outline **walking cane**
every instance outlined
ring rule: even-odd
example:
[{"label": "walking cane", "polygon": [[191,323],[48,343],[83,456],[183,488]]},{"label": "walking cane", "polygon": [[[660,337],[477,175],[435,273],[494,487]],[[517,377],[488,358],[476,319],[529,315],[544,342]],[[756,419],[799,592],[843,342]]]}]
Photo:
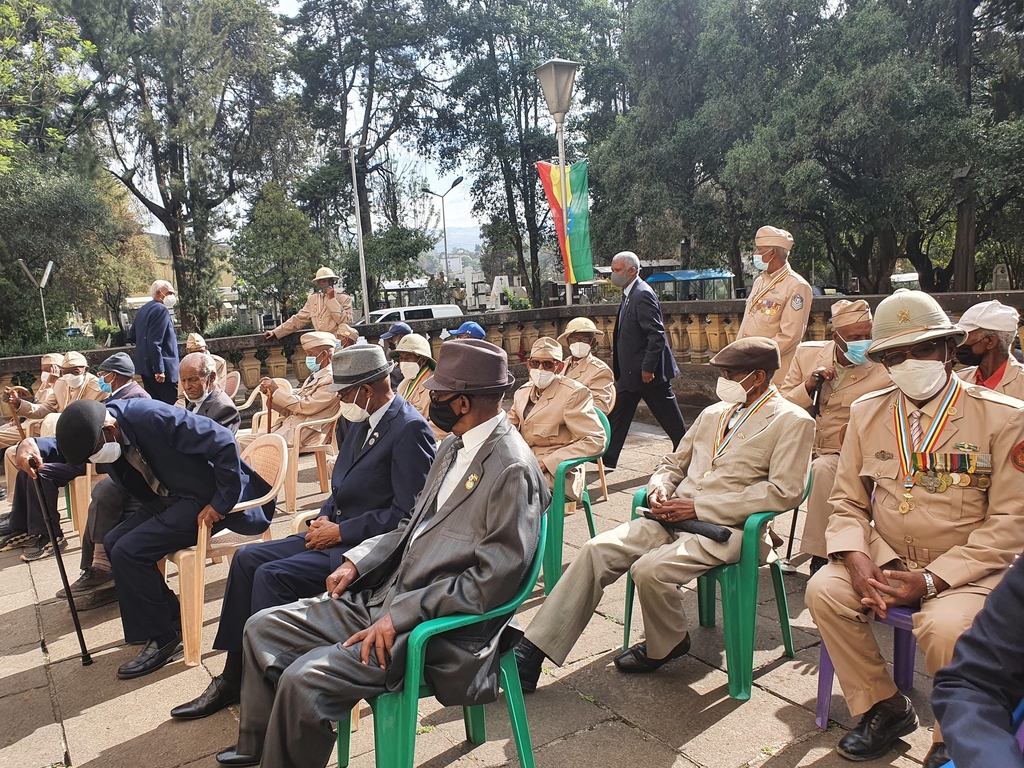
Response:
[{"label": "walking cane", "polygon": [[82,666],[92,665],[92,659],[88,651],[84,638],[78,614],[74,602],[65,568],[63,562],[52,520],[48,513],[41,482],[38,473],[39,466],[35,458],[30,458],[29,463],[31,468],[37,472],[33,483],[48,535],[58,567],[65,593],[72,616],[81,652]]},{"label": "walking cane", "polygon": [[[794,509],[793,514],[787,547],[786,556],[780,562],[780,568],[783,573],[788,574],[792,574],[797,572],[796,567],[791,564],[790,559],[792,555],[793,545],[798,518],[799,508]],[[812,377],[816,383],[816,387],[812,395],[812,402],[808,409],[809,415],[816,419],[820,412],[820,396],[824,380],[820,374],[814,373]]]},{"label": "walking cane", "polygon": [[272,434],[273,410],[273,400],[274,392],[272,389],[268,396],[267,403],[267,434]]}]

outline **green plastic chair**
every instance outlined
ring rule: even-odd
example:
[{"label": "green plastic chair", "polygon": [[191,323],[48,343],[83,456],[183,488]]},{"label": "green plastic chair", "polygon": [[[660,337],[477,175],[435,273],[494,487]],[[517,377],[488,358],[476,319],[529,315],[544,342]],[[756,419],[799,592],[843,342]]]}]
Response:
[{"label": "green plastic chair", "polygon": [[[604,413],[596,409],[595,410],[605,430],[606,440],[601,455],[567,460],[560,463],[556,470],[552,493],[552,502],[549,514],[550,519],[547,546],[544,552],[544,589],[545,595],[549,594],[562,574],[562,554],[564,539],[564,507],[567,500],[565,489],[566,473],[572,468],[590,462],[594,462],[603,455],[609,446],[611,435],[610,425]],[[584,508],[591,538],[597,535],[592,512],[592,504],[588,491],[584,485],[581,502]],[[562,500],[560,505],[556,500]]]},{"label": "green plastic chair", "polygon": [[[547,532],[547,514],[542,518],[537,550],[527,574],[517,594],[506,604],[482,615],[453,615],[424,622],[415,628],[409,638],[404,687],[401,691],[385,693],[368,700],[374,715],[373,721],[376,762],[377,768],[413,768],[419,698],[433,696],[433,689],[423,681],[426,642],[435,635],[514,613],[532,592],[538,578]],[[505,694],[520,763],[523,768],[536,768],[523,694],[514,651],[509,649],[500,659],[501,686]],[[482,705],[462,707],[467,740],[478,745],[486,742],[485,710]],[[337,755],[339,768],[349,766],[351,756],[351,720],[337,724]]]},{"label": "green plastic chair", "polygon": [[[736,563],[715,567],[698,578],[698,602],[699,624],[704,627],[714,627],[716,623],[715,607],[716,583],[721,584],[729,695],[736,700],[749,700],[752,688],[754,643],[760,559],[760,542],[764,526],[779,512],[761,512],[749,516],[744,525],[740,560]],[[788,605],[780,562],[776,560],[770,566],[786,656],[793,658],[795,654],[788,612]],[[631,575],[627,573],[623,651],[629,647],[632,612],[635,590]],[[637,507],[647,507],[647,489],[642,487],[634,494],[632,519],[638,518]],[[811,484],[811,473],[800,504],[807,498]]]}]

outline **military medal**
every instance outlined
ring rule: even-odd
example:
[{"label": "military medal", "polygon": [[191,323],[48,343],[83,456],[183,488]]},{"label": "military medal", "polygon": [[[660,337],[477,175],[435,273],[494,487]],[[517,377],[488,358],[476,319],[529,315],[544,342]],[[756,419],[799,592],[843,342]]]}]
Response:
[{"label": "military medal", "polygon": [[[766,301],[762,304],[762,300],[784,279],[789,275],[791,270],[788,264],[764,287],[753,294],[749,300],[749,306],[754,307],[760,305],[764,313],[770,315],[775,315],[779,313],[778,304],[770,301]],[[760,279],[765,276],[762,272],[762,276],[757,279]],[[772,307],[773,303],[775,306],[774,310]]]},{"label": "military medal", "polygon": [[942,430],[955,410],[954,406],[964,388],[958,377],[953,376],[945,388],[936,417],[924,435],[920,446],[913,445],[907,414],[907,403],[905,395],[901,392],[897,398],[893,411],[894,423],[904,488],[903,499],[898,508],[902,515],[914,509],[913,488],[917,484],[930,493],[945,492],[952,483],[952,477],[947,470],[949,466],[941,462],[931,450],[938,443]]},{"label": "military medal", "polygon": [[[743,413],[728,434],[724,434],[730,417],[735,409],[727,409],[723,411],[718,424],[714,449],[714,458],[719,457],[726,449],[729,442],[738,432],[742,424],[764,406],[778,391],[775,385],[771,385],[765,393]],[[745,439],[743,434],[739,434],[739,439]]]},{"label": "military medal", "polygon": [[465,484],[466,490],[472,491],[479,479],[479,477],[475,474],[470,475]]},{"label": "military medal", "polygon": [[955,448],[958,450],[970,452],[976,452],[980,450],[979,446],[966,442],[959,442],[955,444]]},{"label": "military medal", "polygon": [[880,451],[875,453],[875,458],[884,461],[886,461],[893,458],[893,454],[887,451]]}]

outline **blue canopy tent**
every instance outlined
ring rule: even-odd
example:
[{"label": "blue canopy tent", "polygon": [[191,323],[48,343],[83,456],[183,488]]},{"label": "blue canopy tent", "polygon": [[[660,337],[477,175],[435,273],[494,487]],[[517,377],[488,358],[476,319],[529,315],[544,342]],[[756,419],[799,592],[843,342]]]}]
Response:
[{"label": "blue canopy tent", "polygon": [[731,271],[721,269],[677,270],[654,274],[646,279],[662,300],[720,300],[732,298],[732,279],[734,275]]}]

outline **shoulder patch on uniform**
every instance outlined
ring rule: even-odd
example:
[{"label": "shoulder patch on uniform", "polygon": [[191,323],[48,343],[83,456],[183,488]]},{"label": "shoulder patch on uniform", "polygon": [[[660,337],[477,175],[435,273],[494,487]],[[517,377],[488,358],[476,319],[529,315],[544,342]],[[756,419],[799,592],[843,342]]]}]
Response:
[{"label": "shoulder patch on uniform", "polygon": [[1014,467],[1024,473],[1024,442],[1020,442],[1011,450],[1011,461]]},{"label": "shoulder patch on uniform", "polygon": [[1024,407],[1024,402],[1003,393],[978,385],[970,385],[966,387],[966,391],[969,396],[979,399],[995,402],[1018,409]]},{"label": "shoulder patch on uniform", "polygon": [[795,294],[791,300],[791,305],[794,310],[798,311],[802,309],[804,305],[804,297],[800,294]]},{"label": "shoulder patch on uniform", "polygon": [[893,385],[892,386],[866,393],[867,394],[862,395],[855,400],[852,405],[854,405],[886,395],[887,395],[897,390],[897,386]]}]

